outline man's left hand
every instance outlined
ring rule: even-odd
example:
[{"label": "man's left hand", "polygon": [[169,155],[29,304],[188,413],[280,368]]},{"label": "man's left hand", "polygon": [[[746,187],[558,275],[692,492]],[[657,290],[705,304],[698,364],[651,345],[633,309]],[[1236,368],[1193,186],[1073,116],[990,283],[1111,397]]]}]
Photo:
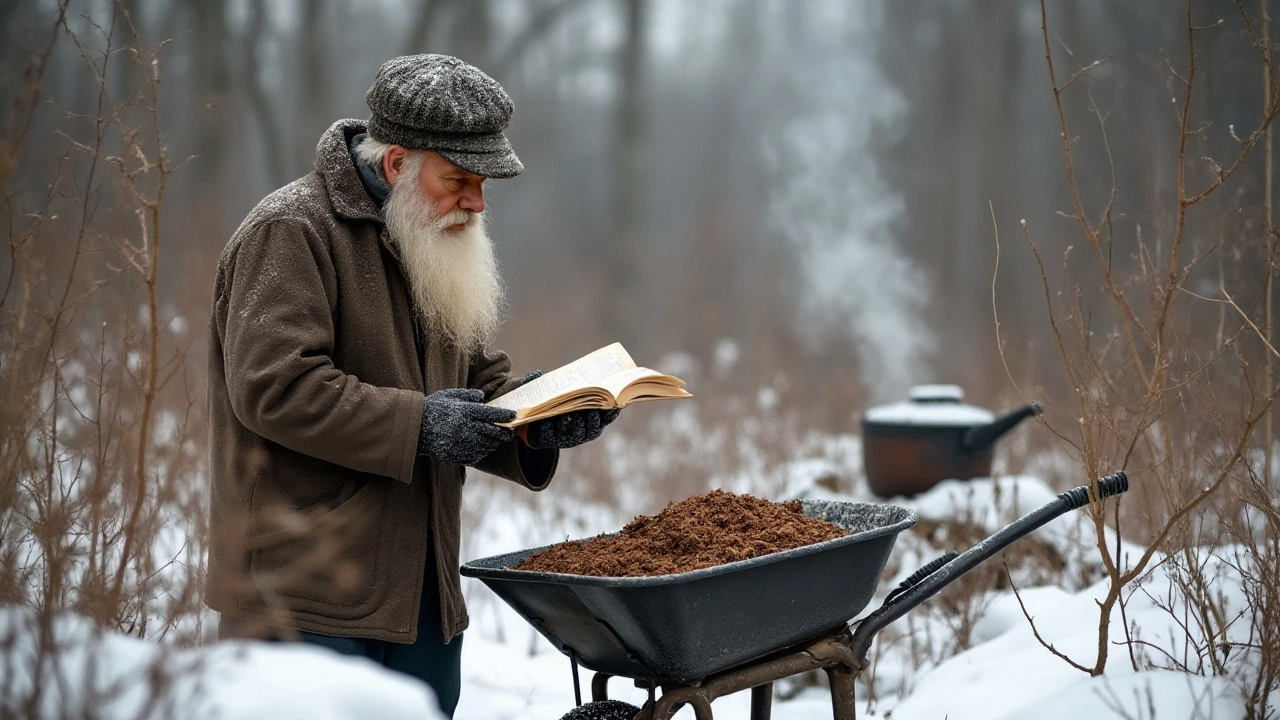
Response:
[{"label": "man's left hand", "polygon": [[589,409],[576,411],[538,421],[528,425],[525,435],[525,441],[531,447],[538,449],[566,449],[594,440],[600,436],[604,428],[616,419],[620,412],[618,409],[606,410]]}]

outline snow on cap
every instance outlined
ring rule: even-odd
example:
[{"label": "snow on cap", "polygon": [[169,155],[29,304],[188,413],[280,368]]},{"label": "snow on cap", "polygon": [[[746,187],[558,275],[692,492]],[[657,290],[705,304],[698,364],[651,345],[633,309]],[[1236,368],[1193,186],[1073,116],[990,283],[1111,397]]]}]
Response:
[{"label": "snow on cap", "polygon": [[503,132],[509,122],[514,108],[512,100],[497,82],[477,68],[455,57],[435,54],[394,57],[379,68],[372,86],[365,95],[372,114],[367,127],[370,136],[379,141],[414,149],[433,150],[462,169],[490,178],[509,178],[520,174],[524,168]]}]

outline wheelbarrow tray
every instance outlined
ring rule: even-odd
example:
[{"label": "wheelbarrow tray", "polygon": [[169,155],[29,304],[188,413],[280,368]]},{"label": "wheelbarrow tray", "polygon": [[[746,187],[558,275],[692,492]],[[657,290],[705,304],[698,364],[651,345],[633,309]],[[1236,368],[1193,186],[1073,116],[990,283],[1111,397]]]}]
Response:
[{"label": "wheelbarrow tray", "polygon": [[560,650],[593,671],[666,683],[697,680],[819,636],[851,620],[870,602],[898,533],[917,522],[914,511],[893,505],[803,500],[803,513],[844,527],[850,535],[778,553],[682,573],[647,577],[599,577],[515,570],[510,568],[546,546],[475,560],[462,566],[461,575],[480,579]]}]

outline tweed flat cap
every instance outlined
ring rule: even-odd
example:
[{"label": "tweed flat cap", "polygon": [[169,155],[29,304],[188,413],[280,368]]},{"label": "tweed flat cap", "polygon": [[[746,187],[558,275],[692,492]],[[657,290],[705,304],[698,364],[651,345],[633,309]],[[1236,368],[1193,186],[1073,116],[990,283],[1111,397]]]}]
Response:
[{"label": "tweed flat cap", "polygon": [[365,98],[372,113],[367,132],[376,140],[409,148],[433,150],[462,169],[490,178],[508,178],[520,174],[524,168],[503,132],[513,112],[513,103],[500,84],[475,67],[455,57],[435,54],[396,57],[380,67]]}]

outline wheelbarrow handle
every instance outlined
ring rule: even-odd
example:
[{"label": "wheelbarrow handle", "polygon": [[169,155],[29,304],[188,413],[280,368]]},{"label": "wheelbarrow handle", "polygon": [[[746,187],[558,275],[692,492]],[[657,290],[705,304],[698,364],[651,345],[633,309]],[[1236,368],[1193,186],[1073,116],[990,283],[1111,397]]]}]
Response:
[{"label": "wheelbarrow handle", "polygon": [[1126,473],[1118,472],[1099,479],[1095,486],[1087,485],[1078,487],[1061,494],[1053,501],[1021,517],[959,555],[948,553],[920,569],[889,594],[882,605],[859,623],[853,633],[851,646],[859,660],[865,665],[866,656],[875,634],[939,592],[943,588],[1014,542],[1065,513],[1125,492],[1130,488]]}]

